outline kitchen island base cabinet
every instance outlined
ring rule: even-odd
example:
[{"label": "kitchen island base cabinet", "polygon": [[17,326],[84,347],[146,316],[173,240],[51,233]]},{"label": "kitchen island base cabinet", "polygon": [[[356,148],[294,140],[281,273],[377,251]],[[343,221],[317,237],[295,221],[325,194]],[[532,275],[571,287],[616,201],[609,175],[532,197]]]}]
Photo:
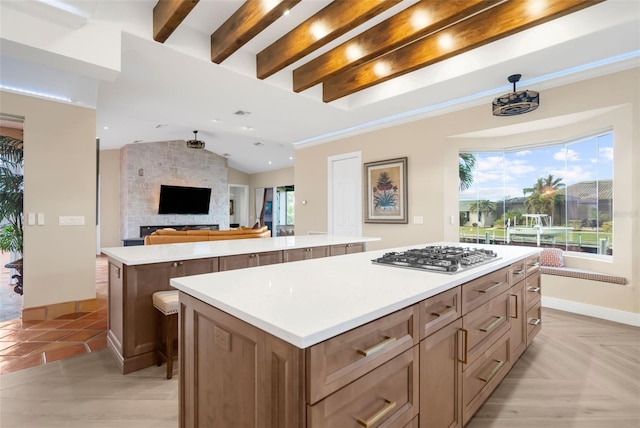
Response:
[{"label": "kitchen island base cabinet", "polygon": [[180,293],[180,384],[179,423],[182,428],[201,427],[231,428],[236,427],[277,428],[299,428],[304,426],[304,395],[302,378],[303,374],[303,351],[261,330],[187,295]]},{"label": "kitchen island base cabinet", "polygon": [[420,343],[420,428],[462,428],[462,365],[459,361],[462,347],[459,339],[462,326],[462,320],[458,319],[429,336]]},{"label": "kitchen island base cabinet", "polygon": [[218,258],[206,258],[201,259],[130,266],[111,260],[109,262],[109,302],[108,332],[107,337],[108,347],[119,365],[123,374],[127,374],[155,364],[159,358],[156,351],[158,334],[157,329],[157,311],[152,304],[152,295],[157,291],[172,290],[170,279],[175,277],[215,272],[218,270]]}]

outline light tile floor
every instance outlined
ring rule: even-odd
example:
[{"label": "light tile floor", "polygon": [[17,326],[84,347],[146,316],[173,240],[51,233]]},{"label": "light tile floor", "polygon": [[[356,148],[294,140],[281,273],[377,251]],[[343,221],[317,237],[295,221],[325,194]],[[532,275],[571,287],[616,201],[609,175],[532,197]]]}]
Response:
[{"label": "light tile floor", "polygon": [[[72,356],[87,353],[106,348],[107,314],[107,291],[108,271],[107,258],[99,255],[96,259],[96,292],[98,300],[98,309],[94,312],[80,312],[61,316],[53,320],[39,321],[23,321],[18,318],[0,322],[0,374],[8,373],[27,368],[45,364]],[[13,287],[9,285],[9,275],[8,270],[4,269],[4,260],[9,258],[4,253],[0,259],[3,265],[0,274],[0,287],[7,287],[13,293]],[[13,299],[10,303],[6,303],[6,293],[1,294],[3,301],[2,309],[16,312],[15,305],[19,305],[17,312],[19,318],[23,299]]]}]

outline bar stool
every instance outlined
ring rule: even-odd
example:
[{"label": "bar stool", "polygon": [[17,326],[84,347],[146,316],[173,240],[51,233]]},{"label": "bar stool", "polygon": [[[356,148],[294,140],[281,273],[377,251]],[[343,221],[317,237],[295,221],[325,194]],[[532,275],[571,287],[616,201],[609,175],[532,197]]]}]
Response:
[{"label": "bar stool", "polygon": [[173,371],[173,359],[177,357],[178,321],[179,303],[177,290],[171,290],[169,291],[161,291],[153,293],[153,305],[159,311],[157,331],[158,331],[158,340],[156,348],[159,356],[158,362],[158,366],[162,365],[163,359],[167,364],[167,379],[171,379]]}]

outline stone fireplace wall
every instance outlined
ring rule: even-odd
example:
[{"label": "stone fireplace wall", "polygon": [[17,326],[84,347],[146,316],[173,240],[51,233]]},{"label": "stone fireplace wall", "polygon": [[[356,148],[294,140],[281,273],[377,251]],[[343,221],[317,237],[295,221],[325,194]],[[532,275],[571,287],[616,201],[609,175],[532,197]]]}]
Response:
[{"label": "stone fireplace wall", "polygon": [[[184,140],[152,143],[130,144],[123,147],[120,152],[121,174],[121,211],[120,215],[122,239],[138,237],[140,233],[139,226],[150,225],[189,225],[218,224],[220,229],[227,229],[229,224],[228,166],[227,159],[209,151],[187,148]],[[197,187],[207,187],[212,189],[209,215],[158,215],[159,192],[161,184]]]}]

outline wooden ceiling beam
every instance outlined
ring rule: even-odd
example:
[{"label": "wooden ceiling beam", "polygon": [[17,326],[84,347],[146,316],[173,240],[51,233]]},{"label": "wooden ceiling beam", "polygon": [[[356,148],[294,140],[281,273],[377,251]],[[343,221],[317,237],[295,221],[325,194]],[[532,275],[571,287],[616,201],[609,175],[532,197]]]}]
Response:
[{"label": "wooden ceiling beam", "polygon": [[211,61],[219,64],[267,27],[283,15],[287,9],[288,10],[295,6],[301,0],[282,0],[275,4],[274,0],[247,0],[238,10],[211,35]]},{"label": "wooden ceiling beam", "polygon": [[[605,0],[556,0],[545,2],[537,0],[519,0],[505,2],[451,26],[437,33],[425,37],[369,62],[347,70],[323,81],[323,101],[329,102],[416,70],[503,38],[604,1]],[[445,40],[449,42],[450,46],[446,45]]]},{"label": "wooden ceiling beam", "polygon": [[337,47],[293,70],[293,88],[295,92],[303,91],[346,69],[366,62],[371,59],[418,39],[447,26],[467,16],[471,15],[501,2],[503,0],[453,0],[445,1],[422,0],[371,28]]},{"label": "wooden ceiling beam", "polygon": [[257,78],[263,79],[268,77],[353,29],[402,1],[400,0],[335,0],[310,18],[257,54]]},{"label": "wooden ceiling beam", "polygon": [[153,39],[163,44],[200,0],[158,0],[153,10]]}]

